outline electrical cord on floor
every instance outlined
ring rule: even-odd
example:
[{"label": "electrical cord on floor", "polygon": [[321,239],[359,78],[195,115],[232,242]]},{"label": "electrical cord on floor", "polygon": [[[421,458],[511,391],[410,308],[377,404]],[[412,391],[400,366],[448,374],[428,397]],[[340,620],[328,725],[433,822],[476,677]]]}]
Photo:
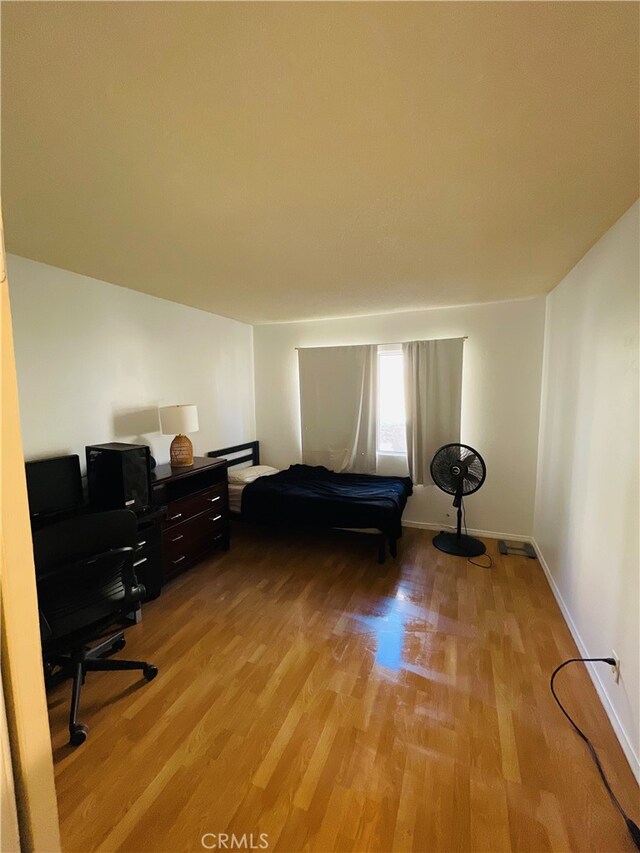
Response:
[{"label": "electrical cord on floor", "polygon": [[[485,553],[484,555],[479,555],[486,557],[489,563],[479,562],[471,557],[467,558],[467,562],[480,567],[485,568],[491,568],[493,565],[493,561],[490,555]],[[464,504],[464,500],[461,500],[461,505],[463,521],[464,531],[465,529],[465,535],[468,536],[468,532],[466,522],[466,509]]]},{"label": "electrical cord on floor", "polygon": [[615,667],[616,661],[612,658],[573,658],[565,661],[555,669],[550,678],[550,689],[553,697],[564,715],[577,733],[586,744],[600,776],[612,802],[623,818],[636,848],[640,851],[640,827],[627,815],[612,789],[591,740],[587,736],[578,726],[569,714],[556,694],[554,687],[554,681],[559,672],[567,665],[577,662],[603,662]]},{"label": "electrical cord on floor", "polygon": [[472,558],[471,557],[467,558],[467,562],[473,565],[478,566],[484,568],[491,568],[493,565],[493,561],[490,555],[485,553],[485,554],[480,556],[487,559],[489,563],[480,562],[476,559]]}]

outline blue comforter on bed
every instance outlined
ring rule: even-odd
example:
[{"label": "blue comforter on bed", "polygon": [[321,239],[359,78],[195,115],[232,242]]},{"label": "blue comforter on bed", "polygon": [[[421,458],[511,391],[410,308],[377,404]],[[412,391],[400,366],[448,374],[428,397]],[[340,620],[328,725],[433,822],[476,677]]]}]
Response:
[{"label": "blue comforter on bed", "polygon": [[410,478],[333,472],[321,466],[293,465],[286,470],[273,475],[260,477],[243,489],[241,511],[242,517],[252,522],[291,527],[334,527],[377,528],[391,539],[398,539],[401,535],[401,517],[408,498],[412,493],[412,482]]}]

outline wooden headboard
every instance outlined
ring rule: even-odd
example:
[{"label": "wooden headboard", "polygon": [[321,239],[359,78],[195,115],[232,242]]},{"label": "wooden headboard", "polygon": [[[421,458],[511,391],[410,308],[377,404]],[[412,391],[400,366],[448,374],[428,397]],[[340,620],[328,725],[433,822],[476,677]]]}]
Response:
[{"label": "wooden headboard", "polygon": [[[260,465],[259,441],[258,440],[246,443],[207,452],[207,457],[220,457],[227,458],[229,467],[248,462],[252,465]],[[248,450],[250,452],[236,458],[228,459],[229,455],[234,454],[241,453]]]}]

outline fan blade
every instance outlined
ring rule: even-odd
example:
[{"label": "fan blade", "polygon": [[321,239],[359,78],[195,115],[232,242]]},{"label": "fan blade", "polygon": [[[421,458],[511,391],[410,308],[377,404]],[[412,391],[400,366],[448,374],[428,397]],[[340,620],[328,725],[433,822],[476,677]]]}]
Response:
[{"label": "fan blade", "polygon": [[471,467],[467,469],[467,475],[475,477],[481,480],[485,473],[484,469],[480,465],[476,465]]},{"label": "fan blade", "polygon": [[459,480],[461,478],[454,476],[451,470],[453,466],[460,464],[459,446],[455,445],[445,445],[436,452],[431,464],[431,474],[435,484],[445,492],[450,494],[454,494],[460,489]]}]

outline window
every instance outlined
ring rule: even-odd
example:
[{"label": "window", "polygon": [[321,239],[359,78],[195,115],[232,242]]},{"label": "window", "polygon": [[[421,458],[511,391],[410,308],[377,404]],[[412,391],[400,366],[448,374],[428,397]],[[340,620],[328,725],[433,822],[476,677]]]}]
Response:
[{"label": "window", "polygon": [[382,454],[397,454],[406,455],[406,425],[403,364],[403,355],[401,345],[385,345],[378,348],[378,406],[377,429],[377,453]]}]

